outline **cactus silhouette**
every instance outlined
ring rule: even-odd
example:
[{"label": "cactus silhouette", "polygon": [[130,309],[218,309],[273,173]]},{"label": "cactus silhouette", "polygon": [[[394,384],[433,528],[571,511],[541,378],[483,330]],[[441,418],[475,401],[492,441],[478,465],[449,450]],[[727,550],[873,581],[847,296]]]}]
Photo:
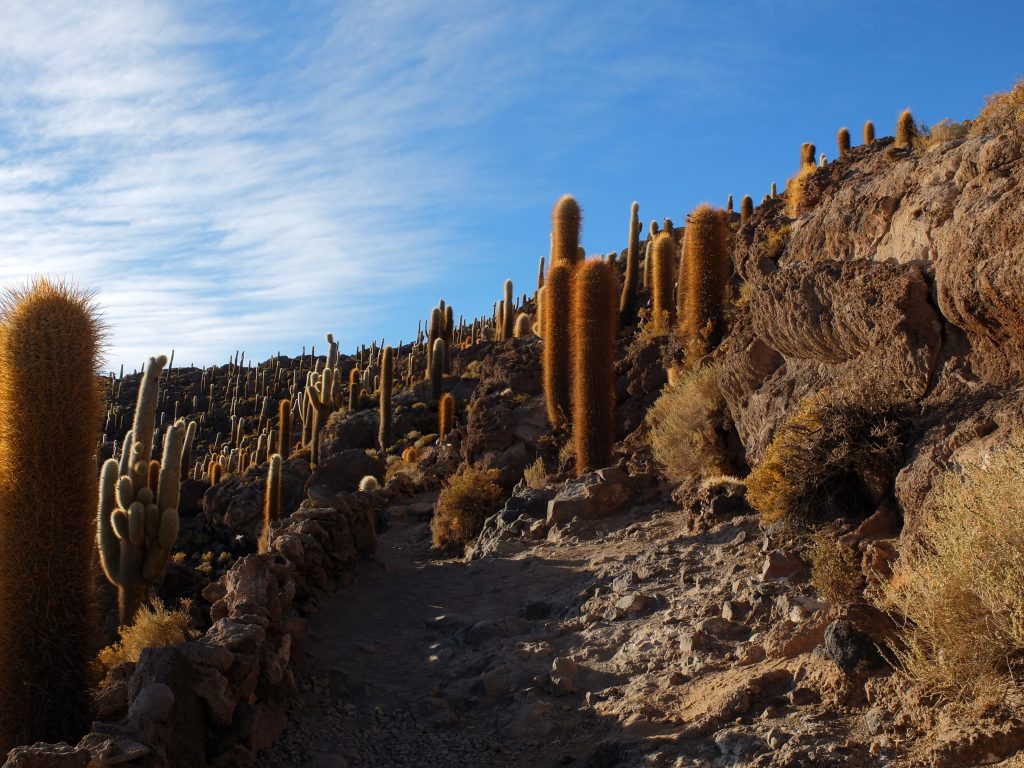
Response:
[{"label": "cactus silhouette", "polygon": [[552,426],[561,427],[567,425],[570,415],[571,341],[570,334],[570,323],[572,267],[563,261],[556,261],[549,269],[544,289],[543,350],[543,380],[548,419]]},{"label": "cactus silhouette", "polygon": [[688,217],[685,237],[682,274],[685,269],[685,298],[680,317],[682,332],[687,343],[687,351],[702,356],[710,351],[717,342],[723,327],[723,303],[729,266],[723,213],[706,204],[701,204]]},{"label": "cactus silhouette", "polygon": [[515,312],[513,304],[513,284],[511,280],[507,279],[504,284],[504,297],[502,319],[502,339],[513,339],[514,331]]},{"label": "cactus silhouette", "polygon": [[640,237],[639,203],[634,201],[631,206],[629,228],[629,235],[623,284],[619,302],[619,310],[620,322],[624,327],[631,324],[635,321],[637,286],[639,275]]},{"label": "cactus silhouette", "polygon": [[849,129],[843,127],[838,130],[837,137],[838,153],[839,159],[845,159],[849,154],[851,147],[851,141]]},{"label": "cactus silhouette", "polygon": [[0,538],[0,583],[4,592],[0,607],[0,682],[3,693],[0,708],[0,747],[3,753],[17,745],[40,741],[76,743],[91,722],[91,665],[98,646],[94,577],[96,466],[94,459],[96,436],[103,412],[97,371],[101,329],[89,296],[68,285],[41,279],[24,288],[7,291],[0,302]]},{"label": "cactus silhouette", "polygon": [[379,408],[379,429],[378,440],[379,448],[383,451],[390,447],[392,440],[392,429],[393,403],[392,399],[394,375],[393,366],[393,351],[390,346],[386,346],[383,351],[381,362],[381,372]]},{"label": "cactus silhouette", "polygon": [[439,440],[443,440],[453,427],[454,423],[455,400],[451,393],[445,393],[442,397],[439,404],[439,427],[438,432]]},{"label": "cactus silhouette", "polygon": [[572,265],[580,261],[579,250],[579,243],[581,223],[581,210],[575,199],[569,195],[565,195],[556,202],[552,215],[552,236],[551,267],[561,263]]},{"label": "cactus silhouette", "polygon": [[572,323],[572,346],[575,352],[573,376],[573,438],[575,449],[577,473],[609,466],[614,434],[615,377],[614,366],[617,325],[617,278],[613,266],[599,260],[591,260],[577,267],[573,280]]}]

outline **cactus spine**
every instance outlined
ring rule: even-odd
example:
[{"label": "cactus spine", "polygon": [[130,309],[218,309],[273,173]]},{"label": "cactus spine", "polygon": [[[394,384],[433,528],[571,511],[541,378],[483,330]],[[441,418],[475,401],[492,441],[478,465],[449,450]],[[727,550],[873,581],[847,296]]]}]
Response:
[{"label": "cactus spine", "polygon": [[513,284],[511,280],[507,279],[504,284],[504,296],[502,318],[502,339],[513,339],[514,331],[515,312],[513,304]]},{"label": "cactus spine", "polygon": [[865,144],[872,144],[875,140],[875,128],[873,122],[869,120],[865,122],[863,129],[863,138]]},{"label": "cactus spine", "polygon": [[900,115],[897,122],[895,141],[895,146],[902,148],[911,148],[914,140],[918,134],[917,128],[915,122],[909,109],[905,109]]},{"label": "cactus spine", "polygon": [[387,450],[392,442],[392,428],[393,406],[392,398],[394,377],[393,364],[393,348],[387,345],[383,350],[381,362],[379,412],[379,428],[378,441],[381,451]]},{"label": "cactus spine", "polygon": [[688,354],[703,357],[716,344],[723,326],[723,302],[729,266],[723,214],[706,204],[701,204],[690,214],[685,234],[683,265],[686,277],[686,290],[684,306],[681,316],[681,330],[686,341]]},{"label": "cactus spine", "polygon": [[3,598],[0,602],[0,681],[3,693],[0,709],[0,745],[3,753],[17,745],[42,741],[75,743],[88,728],[91,718],[91,665],[98,646],[94,580],[96,465],[94,460],[96,431],[104,411],[96,378],[101,329],[88,296],[69,286],[40,279],[26,288],[7,292],[0,306],[0,538],[3,548],[0,569]]},{"label": "cactus spine", "polygon": [[573,436],[578,474],[610,465],[614,430],[614,362],[617,327],[617,277],[611,265],[592,259],[578,267],[573,282],[572,323],[573,347],[575,351],[573,385]]},{"label": "cactus spine", "polygon": [[839,159],[845,159],[849,154],[851,147],[851,141],[849,129],[843,127],[838,130],[837,139]]},{"label": "cactus spine", "polygon": [[635,318],[637,286],[639,272],[640,232],[639,203],[634,201],[631,206],[629,228],[629,235],[623,284],[619,302],[619,309],[620,323],[624,326],[632,324]]},{"label": "cactus spine", "polygon": [[561,427],[567,424],[570,414],[571,341],[570,337],[572,265],[560,260],[552,265],[548,272],[543,303],[545,314],[542,325],[544,343],[543,354],[543,380],[548,419],[553,427]]},{"label": "cactus spine", "polygon": [[581,222],[581,210],[575,199],[569,195],[565,195],[556,202],[552,215],[552,240],[551,267],[561,263],[572,265],[578,263],[581,259],[579,252],[579,242]]},{"label": "cactus spine", "polygon": [[439,428],[438,432],[439,440],[443,441],[446,436],[451,430],[454,424],[455,399],[451,393],[445,393],[440,401],[439,408]]},{"label": "cactus spine", "polygon": [[273,454],[270,458],[265,491],[263,528],[258,545],[258,551],[262,553],[269,551],[270,536],[273,523],[280,519],[282,492],[281,476],[282,472],[282,458],[280,454]]},{"label": "cactus spine", "polygon": [[741,218],[740,227],[745,226],[749,219],[753,213],[753,204],[752,199],[749,195],[745,195],[741,201]]},{"label": "cactus spine", "polygon": [[673,294],[674,274],[676,245],[672,235],[665,231],[658,235],[653,244],[652,289],[652,300],[653,314],[652,321],[658,324],[665,324],[664,331],[673,324],[675,317],[676,303]]}]

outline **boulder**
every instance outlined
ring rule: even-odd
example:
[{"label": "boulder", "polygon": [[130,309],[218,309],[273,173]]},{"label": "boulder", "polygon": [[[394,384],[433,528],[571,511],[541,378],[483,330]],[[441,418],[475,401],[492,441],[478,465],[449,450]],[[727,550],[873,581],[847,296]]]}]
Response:
[{"label": "boulder", "polygon": [[575,518],[586,519],[594,519],[614,514],[622,509],[632,497],[633,491],[629,476],[616,466],[586,473],[575,480],[568,483],[548,503],[546,521],[548,527],[565,523]]}]

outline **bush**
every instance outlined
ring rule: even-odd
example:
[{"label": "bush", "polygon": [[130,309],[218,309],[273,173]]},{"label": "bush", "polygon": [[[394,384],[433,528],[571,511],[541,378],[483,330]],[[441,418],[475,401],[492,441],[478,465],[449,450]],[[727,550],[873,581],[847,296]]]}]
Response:
[{"label": "bush", "polygon": [[129,662],[137,662],[143,649],[181,643],[197,634],[191,627],[189,612],[191,608],[191,601],[183,600],[178,609],[169,612],[159,599],[154,599],[151,605],[142,605],[136,614],[132,624],[123,626],[118,631],[119,641],[99,652],[99,661],[106,671],[122,663]]},{"label": "bush", "polygon": [[799,523],[822,517],[863,512],[863,477],[891,477],[899,467],[902,454],[904,417],[902,409],[892,404],[869,404],[858,394],[824,390],[805,399],[798,409],[777,432],[762,459],[746,480],[748,502],[760,512],[766,524],[782,520]]},{"label": "bush", "polygon": [[548,474],[543,459],[539,456],[535,462],[526,468],[524,472],[524,479],[529,487],[536,489],[542,489],[546,487]]},{"label": "bush", "polygon": [[970,136],[979,136],[999,133],[1015,128],[1019,128],[1024,121],[1024,80],[1019,80],[1008,92],[999,92],[986,98],[986,104],[978,115],[971,123]]},{"label": "bush", "polygon": [[834,605],[848,604],[858,599],[862,591],[861,576],[852,550],[838,541],[835,530],[831,528],[823,528],[814,535],[809,553],[811,564],[811,584],[820,596]]},{"label": "bush", "polygon": [[500,473],[496,470],[481,470],[469,468],[463,474],[451,477],[440,493],[431,523],[432,542],[435,548],[446,549],[463,546],[471,541],[479,534],[486,518],[500,507],[504,497],[503,491],[496,481]]},{"label": "bush", "polygon": [[655,460],[663,467],[665,477],[674,483],[695,482],[716,475],[727,474],[727,463],[719,431],[724,415],[725,403],[718,385],[718,369],[714,366],[706,367],[684,373],[675,384],[667,386],[648,412],[646,419],[650,428],[649,439]]},{"label": "bush", "polygon": [[1024,672],[1024,493],[1024,445],[1018,444],[990,457],[987,463],[947,474],[937,506],[923,523],[913,543],[905,547],[882,594],[883,608],[906,618],[893,652],[910,678],[928,691],[949,696],[975,699],[1005,693],[1008,686]]}]

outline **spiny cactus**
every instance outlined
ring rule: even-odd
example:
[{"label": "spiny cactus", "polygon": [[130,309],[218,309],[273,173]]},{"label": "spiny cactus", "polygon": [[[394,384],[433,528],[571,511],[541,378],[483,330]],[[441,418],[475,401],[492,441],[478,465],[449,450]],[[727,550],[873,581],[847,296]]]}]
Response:
[{"label": "spiny cactus", "polygon": [[733,195],[729,194],[727,198],[727,202],[726,209],[729,214],[733,213]]},{"label": "spiny cactus", "polygon": [[451,370],[451,355],[454,344],[454,319],[452,305],[445,306],[445,313],[444,332],[442,337],[445,341],[443,368],[444,374],[450,374]]},{"label": "spiny cactus", "polygon": [[287,456],[291,453],[292,439],[292,400],[285,398],[280,401],[279,406],[279,414],[276,453],[283,457]]},{"label": "spiny cactus", "polygon": [[544,344],[543,353],[543,374],[545,398],[549,422],[554,428],[567,425],[570,414],[571,342],[570,333],[570,321],[572,266],[562,261],[557,261],[550,267],[545,285],[543,331]]},{"label": "spiny cactus", "polygon": [[533,329],[531,320],[529,315],[525,313],[519,313],[515,320],[514,333],[513,331],[514,338],[527,338],[533,334]]},{"label": "spiny cactus", "polygon": [[577,474],[608,466],[611,462],[611,452],[614,435],[615,378],[614,363],[617,326],[617,279],[613,267],[598,260],[591,260],[579,266],[573,279],[572,323],[574,358],[573,385],[573,434]]},{"label": "spiny cactus", "polygon": [[773,199],[778,197],[776,182],[772,182],[770,189],[770,197]]},{"label": "spiny cactus", "polygon": [[454,424],[455,401],[452,393],[445,393],[442,397],[439,404],[439,423],[438,436],[440,441],[443,441],[445,437],[450,431]]},{"label": "spiny cactus", "polygon": [[393,403],[392,399],[394,375],[393,366],[393,351],[390,346],[386,346],[383,351],[381,362],[379,413],[379,426],[378,443],[381,451],[387,450],[392,442],[392,429]]},{"label": "spiny cactus", "polygon": [[647,241],[645,245],[645,255],[643,275],[643,288],[650,290],[652,285],[653,247],[654,241],[659,231],[657,221],[651,220],[649,224],[649,229]]},{"label": "spiny cactus", "polygon": [[432,357],[435,340],[443,337],[444,325],[444,316],[443,311],[440,307],[436,307],[432,310],[428,328],[427,345],[427,366],[428,372],[432,367]]},{"label": "spiny cactus", "polygon": [[895,146],[902,148],[910,148],[918,134],[917,128],[912,115],[909,109],[905,109],[899,116],[896,127]]},{"label": "spiny cactus", "polygon": [[515,313],[513,302],[513,284],[511,280],[507,279],[504,284],[504,296],[502,320],[502,338],[507,339],[513,338],[514,331]]},{"label": "spiny cactus", "polygon": [[816,152],[816,146],[812,143],[804,143],[801,147],[801,167],[809,166],[815,166],[816,164],[815,156]]},{"label": "spiny cactus", "polygon": [[653,314],[652,321],[661,324],[667,324],[663,330],[667,330],[674,322],[676,311],[676,303],[673,288],[675,280],[676,243],[667,230],[658,235],[653,244],[652,287],[652,308]]},{"label": "spiny cactus", "polygon": [[258,551],[263,553],[268,551],[271,531],[273,523],[280,519],[282,492],[282,485],[281,478],[283,461],[280,454],[273,454],[270,458],[265,491],[263,525],[258,546]]},{"label": "spiny cactus", "polygon": [[348,405],[349,411],[352,412],[359,410],[359,396],[361,387],[360,382],[361,373],[359,367],[354,367],[350,372],[349,378]]},{"label": "spiny cactus", "polygon": [[639,203],[634,201],[631,205],[629,227],[629,235],[623,284],[619,302],[619,312],[620,322],[624,327],[634,322],[636,311],[636,305],[637,285],[639,276],[640,236]]},{"label": "spiny cactus", "polygon": [[89,296],[70,286],[41,279],[25,288],[6,292],[0,304],[0,540],[3,555],[0,559],[0,642],[4,651],[0,656],[0,755],[17,745],[39,741],[76,743],[91,722],[91,665],[98,646],[94,580],[96,465],[94,459],[96,430],[104,413],[96,377],[101,329]]},{"label": "spiny cactus", "polygon": [[537,289],[538,291],[543,287],[544,283],[544,276],[545,258],[541,255],[539,262],[537,280]]},{"label": "spiny cactus", "polygon": [[552,214],[552,235],[551,268],[560,263],[572,265],[579,261],[579,243],[581,223],[581,210],[576,200],[570,195],[565,195],[556,202]]},{"label": "spiny cactus", "polygon": [[703,203],[691,213],[688,219],[684,244],[683,267],[685,271],[686,294],[681,317],[681,330],[687,345],[687,354],[701,357],[707,354],[717,342],[723,327],[723,303],[729,266],[723,213]]},{"label": "spiny cactus", "polygon": [[837,137],[838,153],[839,159],[845,159],[849,154],[851,147],[850,131],[845,127],[843,127],[838,130]]},{"label": "spiny cactus", "polygon": [[443,382],[443,363],[445,352],[445,343],[443,339],[439,338],[434,340],[434,345],[430,360],[429,377],[431,393],[431,399],[436,401],[440,400]]},{"label": "spiny cactus", "polygon": [[542,321],[544,314],[544,300],[545,288],[543,285],[537,292],[535,300],[536,306],[536,316],[533,325],[533,330],[536,336],[543,338],[543,325]]},{"label": "spiny cactus", "polygon": [[751,198],[749,195],[745,195],[741,201],[741,218],[740,227],[745,226],[750,217],[753,215],[753,203]]},{"label": "spiny cactus", "polygon": [[865,122],[863,129],[863,138],[865,144],[872,144],[875,140],[875,128],[873,122],[869,120]]}]

